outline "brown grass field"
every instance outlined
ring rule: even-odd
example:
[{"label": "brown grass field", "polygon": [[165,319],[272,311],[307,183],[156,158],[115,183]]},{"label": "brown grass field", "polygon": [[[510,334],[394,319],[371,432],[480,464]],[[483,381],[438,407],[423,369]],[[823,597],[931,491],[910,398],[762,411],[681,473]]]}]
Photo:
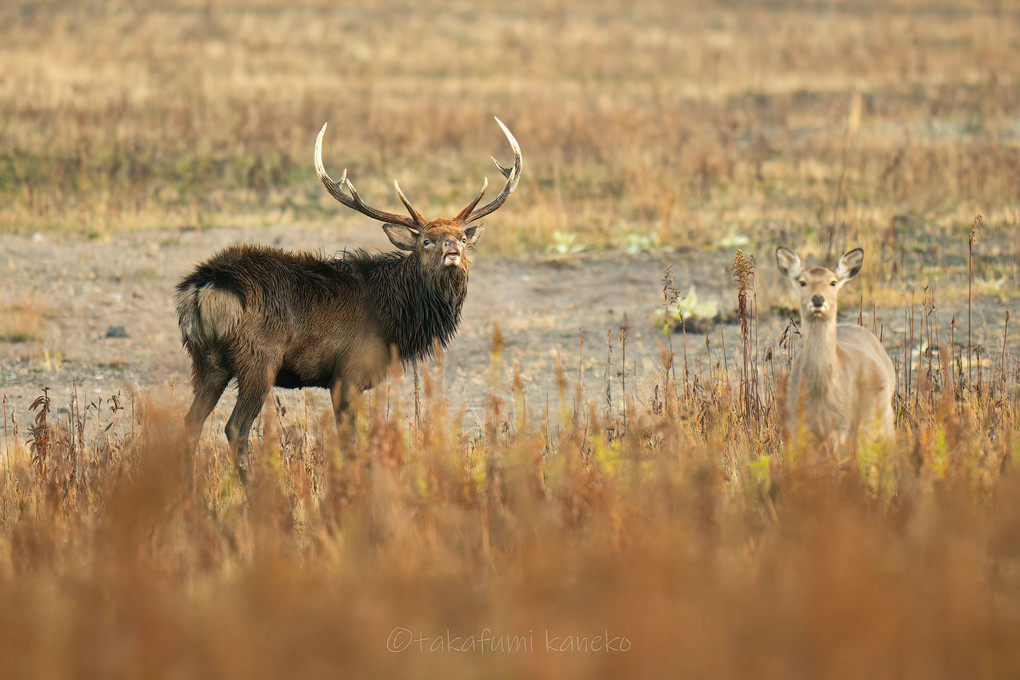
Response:
[{"label": "brown grass field", "polygon": [[[426,3],[239,0],[37,1],[0,6],[0,478],[0,678],[168,678],[355,677],[382,678],[1014,678],[1020,675],[1020,351],[1015,319],[1020,241],[1020,4],[999,0],[860,2],[615,2]],[[478,251],[479,285],[492,294],[444,359],[363,395],[353,447],[342,446],[321,399],[280,394],[257,424],[257,482],[244,494],[219,428],[208,427],[194,459],[183,453],[186,388],[166,389],[183,363],[164,298],[189,261],[160,264],[172,255],[206,256],[222,239],[297,240],[372,231],[326,196],[311,167],[312,140],[327,120],[326,167],[348,171],[370,203],[394,210],[393,177],[430,218],[460,208],[508,150],[490,116],[505,120],[522,145],[526,166],[518,192],[496,216]],[[843,296],[844,319],[881,329],[899,374],[896,446],[860,445],[855,456],[833,461],[783,442],[780,402],[797,341],[770,255],[782,243],[830,264],[844,249],[863,245],[869,257],[860,281]],[[709,328],[661,334],[655,315],[666,261],[678,293],[712,275],[720,300],[746,295],[747,314]],[[649,305],[634,303],[628,335],[603,318],[544,310],[573,295],[588,305],[650,270]],[[111,321],[102,281],[115,278],[131,319],[151,307],[153,342],[132,326],[129,346],[95,340]],[[505,283],[513,275],[555,281],[558,275],[593,289],[557,291]],[[126,378],[117,398],[82,387],[95,373]],[[76,250],[96,269],[67,264]],[[733,261],[735,281],[716,264]]]}]

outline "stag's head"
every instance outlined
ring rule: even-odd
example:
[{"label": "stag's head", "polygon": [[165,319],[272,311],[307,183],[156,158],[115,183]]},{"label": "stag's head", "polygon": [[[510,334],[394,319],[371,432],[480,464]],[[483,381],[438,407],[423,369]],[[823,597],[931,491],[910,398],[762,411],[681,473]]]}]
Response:
[{"label": "stag's head", "polygon": [[504,188],[491,202],[481,207],[477,207],[487,187],[487,178],[483,183],[482,188],[469,204],[453,218],[442,218],[428,221],[406,198],[395,180],[394,185],[399,198],[409,213],[409,217],[378,210],[367,205],[350,182],[345,168],[339,181],[332,180],[325,171],[321,156],[321,148],[326,125],[319,132],[315,147],[315,164],[317,175],[331,195],[344,205],[383,223],[383,229],[392,244],[418,260],[426,271],[435,272],[467,270],[468,264],[467,250],[474,247],[484,230],[484,224],[475,222],[499,209],[517,186],[522,168],[522,155],[517,141],[503,123],[495,118],[511,145],[514,155],[514,162],[509,168],[492,159],[505,178]]},{"label": "stag's head", "polygon": [[863,266],[863,250],[858,248],[844,254],[840,259],[835,270],[819,266],[804,268],[800,258],[795,252],[779,246],[775,252],[778,267],[781,273],[795,285],[799,296],[799,303],[802,319],[806,321],[824,321],[835,320],[838,306],[837,301],[838,292],[845,283],[857,276]]},{"label": "stag's head", "polygon": [[484,229],[482,224],[466,226],[452,219],[440,219],[426,223],[420,230],[412,230],[403,225],[388,223],[382,227],[392,243],[402,250],[411,252],[422,264],[427,271],[437,272],[449,268],[461,268],[466,270],[469,264],[467,250],[475,246]]}]

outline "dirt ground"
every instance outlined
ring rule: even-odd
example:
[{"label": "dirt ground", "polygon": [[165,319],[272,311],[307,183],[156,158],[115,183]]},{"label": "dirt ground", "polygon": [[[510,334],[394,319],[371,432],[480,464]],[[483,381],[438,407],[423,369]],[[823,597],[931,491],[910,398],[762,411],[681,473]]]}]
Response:
[{"label": "dirt ground", "polygon": [[[147,392],[183,411],[190,401],[189,362],[181,346],[172,299],[174,284],[196,264],[232,242],[247,241],[332,253],[347,247],[389,248],[381,233],[325,226],[238,230],[192,230],[125,233],[104,241],[72,236],[0,236],[0,309],[24,302],[44,315],[44,330],[39,340],[0,343],[0,392],[21,423],[29,421],[28,405],[48,387],[56,409],[67,407],[73,384],[85,401]],[[684,292],[694,285],[699,299],[715,299],[724,313],[736,307],[736,289],[727,272],[733,253],[583,253],[562,258],[545,255],[507,260],[486,248],[484,238],[473,258],[469,291],[460,331],[443,358],[443,389],[454,413],[464,408],[467,427],[477,420],[492,379],[491,338],[496,323],[507,341],[500,389],[505,392],[513,362],[518,361],[527,399],[538,413],[557,398],[553,370],[557,355],[572,380],[582,360],[587,398],[604,400],[608,388],[618,404],[622,382],[619,330],[627,324],[627,393],[641,399],[662,369],[665,337],[654,321],[662,308],[663,272],[671,265],[676,286]],[[739,325],[718,325],[707,336],[689,333],[687,340],[692,369],[708,375],[713,364],[725,362],[732,371],[739,356]],[[756,253],[759,264],[760,347],[775,346],[788,321],[764,310],[786,295],[768,253]],[[886,329],[884,340],[898,366],[902,363],[904,323],[902,309],[879,310],[878,320]],[[304,399],[315,408],[328,408],[328,398],[324,390],[276,391],[286,400]],[[228,389],[213,419],[221,425],[233,404],[233,389]],[[988,342],[994,337],[994,320],[1002,318],[1001,304],[986,309]],[[409,373],[390,392],[406,400],[413,390]],[[682,336],[672,334],[673,350],[682,353]],[[611,334],[613,369],[609,371],[607,339]],[[583,357],[578,340],[584,332]]]}]

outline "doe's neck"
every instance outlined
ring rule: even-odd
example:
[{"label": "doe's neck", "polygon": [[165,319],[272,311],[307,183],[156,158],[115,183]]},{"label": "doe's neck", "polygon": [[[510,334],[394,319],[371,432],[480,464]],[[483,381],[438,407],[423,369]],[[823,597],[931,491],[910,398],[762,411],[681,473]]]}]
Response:
[{"label": "doe's neck", "polygon": [[836,316],[834,313],[831,317],[824,319],[803,318],[802,327],[803,343],[801,351],[801,363],[805,377],[810,382],[817,382],[822,385],[838,368],[839,364],[837,352],[837,329]]}]

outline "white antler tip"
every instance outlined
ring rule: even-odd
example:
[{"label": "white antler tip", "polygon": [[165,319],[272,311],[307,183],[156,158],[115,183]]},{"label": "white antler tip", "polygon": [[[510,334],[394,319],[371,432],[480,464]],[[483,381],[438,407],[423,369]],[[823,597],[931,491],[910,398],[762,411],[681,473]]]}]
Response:
[{"label": "white antler tip", "polygon": [[327,124],[324,124],[317,136],[314,149],[314,166],[320,179],[329,179],[322,162],[322,143]]},{"label": "white antler tip", "polygon": [[510,143],[516,157],[520,157],[521,153],[518,141],[503,122],[498,117],[494,116],[495,120],[502,130]]}]

